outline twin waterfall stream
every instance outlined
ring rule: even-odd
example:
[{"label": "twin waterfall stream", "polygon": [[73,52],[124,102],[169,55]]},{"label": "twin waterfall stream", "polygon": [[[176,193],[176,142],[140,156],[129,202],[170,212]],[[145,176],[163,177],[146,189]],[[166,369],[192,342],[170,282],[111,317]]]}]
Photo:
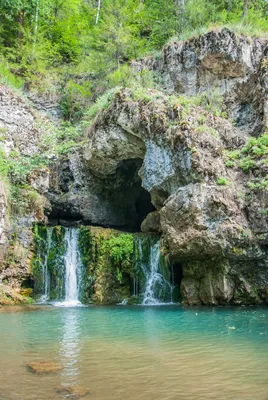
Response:
[{"label": "twin waterfall stream", "polygon": [[[91,281],[93,277],[85,275],[85,271],[79,246],[79,229],[75,228],[50,227],[44,228],[45,235],[42,239],[39,231],[39,239],[41,239],[37,248],[39,272],[35,274],[35,285],[39,294],[38,303],[51,303],[55,306],[70,307],[81,306],[84,301],[82,300],[86,285],[85,280]],[[134,254],[132,262],[135,275],[131,276],[129,286],[131,291],[130,296],[137,300],[132,304],[152,305],[169,304],[173,302],[173,295],[174,285],[172,282],[172,274],[167,269],[160,251],[160,241],[156,238],[144,237],[137,235],[134,240]],[[120,300],[121,305],[128,304],[129,298],[127,297]],[[61,241],[57,238],[62,235]]]},{"label": "twin waterfall stream", "polygon": [[[64,239],[66,246],[66,251],[64,256],[65,278],[65,297],[64,301],[54,302],[54,306],[78,306],[82,304],[79,300],[79,292],[81,276],[81,269],[82,265],[79,252],[78,245],[78,233],[77,229],[66,228],[65,231],[65,235]],[[46,251],[45,260],[42,270],[43,280],[43,286],[44,294],[40,297],[39,302],[44,303],[49,302],[50,298],[49,299],[50,276],[48,269],[48,265],[49,253],[51,248],[52,234],[52,228],[47,228],[47,247]]]},{"label": "twin waterfall stream", "polygon": [[[142,305],[157,305],[161,304],[161,303],[158,297],[157,287],[162,288],[166,286],[170,292],[170,301],[172,304],[172,294],[173,288],[172,284],[168,282],[160,272],[159,270],[160,262],[160,243],[159,241],[152,246],[150,250],[149,267],[143,263],[141,263],[142,270],[144,275],[146,284],[145,285],[145,290],[143,296]],[[141,240],[138,240],[139,255],[142,255],[142,251]]]},{"label": "twin waterfall stream", "polygon": [[82,304],[79,300],[79,292],[81,276],[81,268],[82,266],[78,246],[78,235],[76,229],[66,229],[65,237],[66,247],[66,253],[64,257],[65,273],[65,300],[62,302],[57,302],[53,305],[60,306],[77,306]]}]

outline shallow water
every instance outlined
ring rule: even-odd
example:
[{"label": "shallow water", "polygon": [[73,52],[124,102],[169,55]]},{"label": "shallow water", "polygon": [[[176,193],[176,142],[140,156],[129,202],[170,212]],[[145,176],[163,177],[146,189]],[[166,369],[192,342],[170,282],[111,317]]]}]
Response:
[{"label": "shallow water", "polygon": [[[206,400],[210,399],[225,400],[268,400],[268,308],[183,308],[178,306],[166,307],[118,307],[107,307],[50,308],[44,307],[22,309],[18,308],[0,309],[0,400],[59,400],[65,398],[56,392],[56,388],[61,385],[76,385],[89,388],[90,392],[84,399],[105,400]],[[46,375],[37,375],[27,370],[27,363],[34,361],[49,361],[60,362],[64,368],[60,371]]]}]

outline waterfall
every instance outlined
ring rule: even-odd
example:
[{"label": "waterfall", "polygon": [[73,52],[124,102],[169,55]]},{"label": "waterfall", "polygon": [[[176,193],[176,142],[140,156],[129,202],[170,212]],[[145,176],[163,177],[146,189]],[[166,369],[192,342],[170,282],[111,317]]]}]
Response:
[{"label": "waterfall", "polygon": [[80,305],[80,298],[83,298],[83,293],[84,286],[82,281],[83,267],[80,255],[79,244],[79,230],[74,228],[65,228],[61,226],[51,227],[35,226],[35,249],[36,253],[32,265],[32,271],[35,283],[35,292],[39,299],[38,302],[43,303],[50,302],[57,306],[73,306]]},{"label": "waterfall", "polygon": [[47,236],[46,247],[45,258],[44,262],[42,266],[43,289],[43,293],[38,301],[39,303],[43,303],[47,302],[49,298],[50,278],[48,271],[48,265],[49,253],[51,248],[52,234],[52,228],[48,228],[47,231]]},{"label": "waterfall", "polygon": [[150,256],[149,273],[147,273],[146,280],[146,285],[142,304],[145,305],[149,304],[154,305],[159,304],[159,300],[155,297],[155,287],[158,282],[161,286],[161,282],[164,277],[158,272],[158,268],[160,257],[160,244],[158,241],[152,248],[151,246]]},{"label": "waterfall", "polygon": [[[142,273],[144,282],[143,288],[142,305],[154,305],[167,304],[172,303],[172,298],[173,286],[166,275],[168,271],[165,264],[163,267],[163,258],[160,251],[160,241],[152,243],[152,240],[149,239],[149,253],[147,257],[144,253],[143,246],[143,238],[138,238],[138,250],[140,261],[140,269]],[[134,289],[134,295],[138,294],[137,293],[137,287],[135,284]]]},{"label": "waterfall", "polygon": [[65,279],[65,302],[79,303],[79,281],[81,277],[81,262],[78,247],[78,231],[75,229],[66,229],[65,239],[67,244],[67,249],[65,257],[66,276]]},{"label": "waterfall", "polygon": [[79,293],[81,277],[81,273],[82,265],[79,252],[78,243],[78,230],[76,229],[69,228],[65,230],[65,234],[66,252],[64,257],[65,275],[65,298],[63,302],[58,302],[54,304],[57,306],[74,306],[81,305],[79,298]]}]

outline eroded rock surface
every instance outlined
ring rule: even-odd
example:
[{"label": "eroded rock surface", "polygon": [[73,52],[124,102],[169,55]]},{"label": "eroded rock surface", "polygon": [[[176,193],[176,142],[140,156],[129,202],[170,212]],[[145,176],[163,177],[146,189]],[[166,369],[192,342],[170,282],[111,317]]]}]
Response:
[{"label": "eroded rock surface", "polygon": [[142,61],[134,63],[135,67],[139,69],[145,66],[159,74],[164,87],[167,91],[194,96],[204,92],[211,94],[215,90],[224,96],[224,108],[239,128],[252,134],[260,132],[267,123],[267,67],[264,62],[267,50],[267,41],[256,38],[250,38],[236,34],[225,27],[220,30],[214,30],[203,35],[189,39],[184,42],[172,42],[165,46],[160,57],[155,58],[149,57]]},{"label": "eroded rock surface", "polygon": [[[29,178],[28,187],[20,188],[19,194],[13,194],[12,205],[8,204],[8,200],[11,196],[9,185],[0,176],[0,282],[10,285],[10,289],[2,290],[3,296],[0,295],[0,300],[11,302],[19,302],[25,299],[17,293],[23,280],[28,278],[30,271],[30,264],[33,250],[32,245],[33,241],[32,230],[34,222],[42,222],[46,221],[44,210],[50,206],[43,194],[47,192],[49,185],[49,172],[47,168],[37,170],[33,170]],[[23,159],[29,156],[38,155],[42,152],[42,130],[39,125],[42,124],[45,131],[47,121],[37,115],[29,105],[26,100],[3,85],[0,85],[0,157],[6,157],[13,153],[14,161],[18,166],[23,163]],[[36,190],[36,193],[30,197],[29,192],[31,188]]]},{"label": "eroded rock surface", "polygon": [[7,190],[6,190],[4,182],[0,182],[0,265],[4,263],[5,258],[8,246],[8,233],[9,227],[7,215]]}]

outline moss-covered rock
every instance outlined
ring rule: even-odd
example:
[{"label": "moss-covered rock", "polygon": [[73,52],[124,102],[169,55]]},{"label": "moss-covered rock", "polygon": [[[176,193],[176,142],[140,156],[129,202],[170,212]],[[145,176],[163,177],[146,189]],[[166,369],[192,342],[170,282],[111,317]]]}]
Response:
[{"label": "moss-covered rock", "polygon": [[134,239],[132,234],[123,233],[115,230],[90,227],[83,227],[79,229],[79,246],[82,262],[84,266],[83,279],[83,285],[82,292],[84,292],[84,299],[102,304],[112,303],[116,303],[131,295],[133,270]]},{"label": "moss-covered rock", "polygon": [[49,281],[49,297],[51,300],[64,298],[64,277],[65,273],[64,264],[64,256],[66,248],[65,239],[64,241],[65,228],[60,226],[52,228],[44,227],[46,226],[35,225],[34,230],[34,256],[31,263],[31,271],[34,281],[34,293],[35,297],[40,297],[44,292],[45,282],[47,278]]}]

